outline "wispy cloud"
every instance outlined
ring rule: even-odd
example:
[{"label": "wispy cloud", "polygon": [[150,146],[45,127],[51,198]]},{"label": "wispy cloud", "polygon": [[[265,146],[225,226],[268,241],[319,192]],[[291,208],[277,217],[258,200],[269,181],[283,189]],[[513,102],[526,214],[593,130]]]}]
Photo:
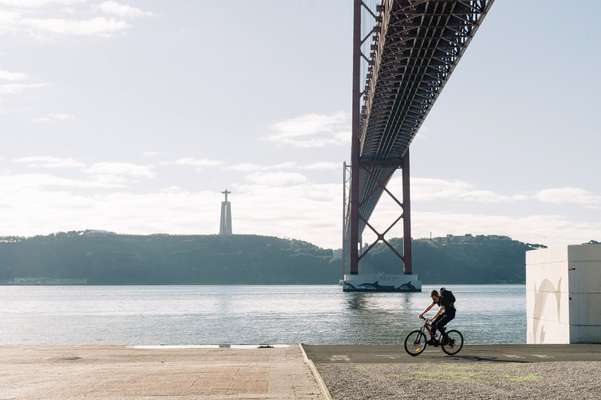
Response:
[{"label": "wispy cloud", "polygon": [[99,3],[83,0],[0,0],[0,29],[0,33],[22,33],[45,40],[50,39],[43,34],[64,35],[109,37],[113,35],[130,29],[131,25],[128,20],[138,17],[152,15],[152,13],[126,4],[114,1],[106,1]]},{"label": "wispy cloud", "polygon": [[301,169],[307,170],[310,171],[315,171],[338,170],[342,170],[342,165],[341,163],[331,162],[313,162],[315,163],[310,163],[302,166]]},{"label": "wispy cloud", "polygon": [[[478,188],[471,184],[460,180],[452,180],[425,178],[413,178],[411,182],[412,186],[413,199],[416,201],[429,201],[438,200],[489,203],[498,203],[525,200],[528,196],[520,194],[512,194],[508,195],[499,193],[489,190]],[[401,187],[401,177],[395,177],[391,182],[391,186]]]},{"label": "wispy cloud", "polygon": [[572,187],[563,187],[559,188],[555,188],[545,189],[538,192],[535,194],[536,199],[542,202],[558,205],[575,205],[591,207],[594,206],[601,206],[601,195],[596,195],[584,189]]},{"label": "wispy cloud", "polygon": [[347,114],[341,112],[331,114],[318,114],[312,113],[274,123],[271,128],[273,133],[266,138],[270,141],[299,147],[310,148],[344,144],[350,142],[350,120]]},{"label": "wispy cloud", "polygon": [[226,168],[234,171],[245,172],[268,171],[272,171],[276,170],[296,168],[297,166],[296,162],[282,162],[284,163],[268,164],[244,163],[233,164]]},{"label": "wispy cloud", "polygon": [[151,179],[155,177],[154,167],[149,165],[142,165],[133,163],[121,162],[97,162],[84,169],[84,172],[92,176],[97,182],[104,182],[108,184],[123,185],[133,180],[147,179]]},{"label": "wispy cloud", "polygon": [[75,116],[71,114],[65,113],[51,113],[44,116],[37,118],[36,117],[33,121],[36,123],[44,123],[63,122],[73,120],[75,119]]},{"label": "wispy cloud", "polygon": [[223,162],[219,160],[217,160],[202,158],[187,157],[181,158],[176,160],[174,164],[184,166],[189,166],[193,167],[197,169],[202,169],[210,167],[222,166]]},{"label": "wispy cloud", "polygon": [[[47,83],[33,82],[30,80],[27,74],[20,72],[16,72],[4,70],[0,70],[0,96],[12,95],[16,95],[30,90],[42,88],[48,85]],[[2,16],[2,12],[0,9],[0,30],[1,32]]]},{"label": "wispy cloud", "polygon": [[227,169],[235,171],[244,172],[276,171],[279,170],[295,170],[316,171],[320,171],[341,169],[342,165],[340,163],[328,162],[316,162],[305,164],[292,161],[272,164],[241,163],[228,166]]},{"label": "wispy cloud", "polygon": [[14,163],[22,164],[32,168],[45,168],[43,169],[51,168],[80,168],[85,166],[85,164],[79,161],[72,158],[59,157],[51,156],[29,156],[27,157],[22,157],[14,159],[13,160]]},{"label": "wispy cloud", "polygon": [[39,8],[48,6],[53,5],[60,5],[65,6],[85,3],[88,0],[0,0],[0,5],[13,7],[20,8]]},{"label": "wispy cloud", "polygon": [[45,83],[15,83],[1,84],[0,82],[0,95],[12,95],[19,94],[25,91],[32,89],[37,89],[45,87],[49,84]]},{"label": "wispy cloud", "polygon": [[96,17],[89,19],[75,19],[53,18],[24,18],[20,20],[20,24],[26,27],[38,30],[57,34],[84,35],[103,35],[107,36],[131,28],[127,22],[111,18]]},{"label": "wispy cloud", "polygon": [[144,11],[140,9],[126,4],[113,1],[105,1],[98,6],[101,11],[107,14],[113,15],[124,18],[134,18],[153,15],[151,12]]},{"label": "wispy cloud", "polygon": [[307,178],[303,175],[299,173],[291,172],[258,172],[247,175],[247,179],[251,182],[255,184],[269,186],[285,186],[302,184],[307,182]]},{"label": "wispy cloud", "polygon": [[0,81],[7,81],[11,82],[20,81],[27,79],[27,75],[23,73],[6,71],[7,70],[0,70]]},{"label": "wispy cloud", "polygon": [[[125,163],[96,163],[93,168],[83,168],[85,175],[78,179],[61,177],[49,174],[28,174],[0,175],[0,197],[9,210],[3,210],[0,234],[33,234],[65,230],[95,228],[131,233],[169,232],[174,233],[210,233],[218,230],[219,203],[222,198],[218,190],[193,191],[175,187],[163,189],[128,190],[128,179],[146,179],[155,173],[151,166]],[[316,183],[295,171],[257,171],[247,175],[241,182],[232,185],[236,233],[251,233],[294,237],[309,240],[324,246],[339,246],[341,189],[338,183]],[[425,183],[414,177],[414,211],[413,218],[415,237],[425,237],[431,230],[435,235],[472,233],[481,234],[506,234],[520,240],[549,244],[562,243],[577,243],[600,238],[601,222],[594,220],[580,220],[557,214],[513,215],[509,212],[515,205],[493,214],[473,212],[454,212],[450,206],[439,212],[428,212],[421,209],[427,198],[446,200],[474,201],[474,197],[463,193],[480,192],[480,188],[451,180],[428,179]],[[371,221],[376,226],[385,225],[398,216],[399,208],[395,205],[384,204]],[[432,193],[431,185],[445,188],[445,196],[439,197]],[[122,181],[103,179],[102,175],[122,176]],[[527,201],[537,202],[532,195]],[[392,236],[402,234],[394,230]],[[366,235],[365,241],[373,240]]]}]

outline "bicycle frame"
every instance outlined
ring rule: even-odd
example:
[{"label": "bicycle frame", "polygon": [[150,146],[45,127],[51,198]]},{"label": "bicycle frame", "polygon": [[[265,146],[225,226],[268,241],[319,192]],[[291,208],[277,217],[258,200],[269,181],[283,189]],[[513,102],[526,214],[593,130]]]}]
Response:
[{"label": "bicycle frame", "polygon": [[430,319],[424,318],[424,322],[421,328],[420,327],[420,332],[423,334],[427,334],[426,338],[427,337],[431,337],[432,322]]},{"label": "bicycle frame", "polygon": [[[431,332],[432,328],[432,321],[431,319],[423,318],[424,322],[420,330],[421,333],[425,334],[427,333],[431,338],[432,336]],[[439,328],[434,336],[435,341],[436,340],[441,341],[443,334],[442,332]]]}]

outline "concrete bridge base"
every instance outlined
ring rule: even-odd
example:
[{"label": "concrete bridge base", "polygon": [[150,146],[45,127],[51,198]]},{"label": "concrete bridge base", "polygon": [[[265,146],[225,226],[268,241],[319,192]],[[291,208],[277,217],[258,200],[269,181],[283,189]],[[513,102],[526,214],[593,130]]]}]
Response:
[{"label": "concrete bridge base", "polygon": [[421,282],[416,274],[395,274],[373,273],[361,273],[353,275],[345,274],[343,282],[343,292],[421,292]]}]

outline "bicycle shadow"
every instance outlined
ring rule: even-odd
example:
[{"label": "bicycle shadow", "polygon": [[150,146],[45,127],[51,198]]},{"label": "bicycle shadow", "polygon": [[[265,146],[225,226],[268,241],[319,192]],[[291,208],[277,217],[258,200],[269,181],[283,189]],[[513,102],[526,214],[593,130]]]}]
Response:
[{"label": "bicycle shadow", "polygon": [[447,356],[446,359],[452,359],[457,361],[476,362],[500,363],[530,363],[526,360],[508,359],[503,359],[495,357],[478,356],[468,355],[455,355],[453,356]]}]

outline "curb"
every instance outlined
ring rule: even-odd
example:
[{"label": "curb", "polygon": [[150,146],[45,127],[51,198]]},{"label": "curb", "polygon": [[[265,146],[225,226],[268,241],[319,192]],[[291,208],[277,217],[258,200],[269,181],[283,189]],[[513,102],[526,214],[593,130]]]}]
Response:
[{"label": "curb", "polygon": [[314,378],[317,382],[322,394],[322,397],[326,400],[334,400],[330,393],[326,385],[316,367],[313,361],[309,359],[305,351],[302,343],[299,343],[299,347],[302,353],[304,361],[309,367],[312,373]]},{"label": "curb", "polygon": [[283,348],[287,348],[292,346],[283,344],[279,344],[243,345],[227,344],[211,345],[166,345],[160,344],[158,345],[136,345],[128,346],[126,347],[131,349],[148,350],[170,350],[193,349],[260,349]]}]

